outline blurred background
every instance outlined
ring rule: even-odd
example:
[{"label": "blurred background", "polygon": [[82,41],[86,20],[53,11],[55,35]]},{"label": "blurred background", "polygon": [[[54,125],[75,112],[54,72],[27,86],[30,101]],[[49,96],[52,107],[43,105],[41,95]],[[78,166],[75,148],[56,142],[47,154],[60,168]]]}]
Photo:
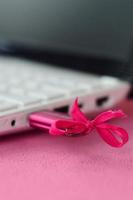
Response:
[{"label": "blurred background", "polygon": [[8,54],[26,57],[32,59],[44,62],[48,62],[77,69],[82,69],[98,73],[111,75],[130,80],[133,78],[132,55],[133,31],[133,0],[54,0],[0,0],[0,50],[1,54]]}]

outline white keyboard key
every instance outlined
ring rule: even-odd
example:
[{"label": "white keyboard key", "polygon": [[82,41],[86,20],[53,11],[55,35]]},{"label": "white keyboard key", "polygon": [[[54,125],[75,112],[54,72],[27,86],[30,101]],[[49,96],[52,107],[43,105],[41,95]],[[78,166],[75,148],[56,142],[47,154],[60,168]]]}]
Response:
[{"label": "white keyboard key", "polygon": [[90,87],[86,85],[86,88],[85,85],[81,85],[77,83],[76,85],[72,83],[70,83],[64,82],[60,84],[59,82],[55,83],[57,82],[49,82],[49,84],[46,83],[45,87],[47,87],[51,86],[51,88],[54,88],[58,90],[64,91],[64,93],[72,95],[70,94],[78,94],[87,92],[90,88]]},{"label": "white keyboard key", "polygon": [[36,97],[37,96],[43,99],[48,101],[49,100],[54,100],[65,97],[65,94],[63,93],[57,92],[45,91],[41,91],[41,90],[37,93],[30,93],[31,98],[32,97]]},{"label": "white keyboard key", "polygon": [[0,93],[3,92],[7,91],[8,90],[10,89],[5,85],[1,85],[0,83]]},{"label": "white keyboard key", "polygon": [[19,105],[20,104],[18,104],[14,102],[6,101],[5,99],[1,100],[3,99],[0,99],[0,112],[8,111],[9,110],[13,109],[17,109]]},{"label": "white keyboard key", "polygon": [[69,91],[70,95],[75,95],[73,96],[78,95],[88,93],[89,90],[81,88],[76,88],[78,89],[73,90],[75,89]]},{"label": "white keyboard key", "polygon": [[56,99],[54,100],[65,97],[65,94],[60,92],[52,92],[48,91],[43,94],[47,96],[46,97],[47,100],[51,100]]},{"label": "white keyboard key", "polygon": [[26,106],[31,104],[32,105],[40,103],[42,100],[42,99],[38,97],[39,98],[35,97],[30,97],[27,95],[23,96],[10,94],[10,95],[5,94],[5,96],[3,93],[3,98],[8,99],[9,99],[9,101],[14,103],[15,105],[15,103],[21,106]]},{"label": "white keyboard key", "polygon": [[41,86],[37,83],[39,82],[31,82],[25,81],[27,82],[23,83],[23,87],[25,91],[26,89],[29,90],[34,90],[32,89],[36,90],[41,87],[38,86]]},{"label": "white keyboard key", "polygon": [[104,91],[102,90],[105,89],[104,85],[99,81],[99,83],[96,83],[92,84],[92,89],[91,90],[93,93],[96,92]]},{"label": "white keyboard key", "polygon": [[27,93],[25,92],[28,92],[18,88],[12,88],[9,92],[8,94],[10,95],[19,96],[27,95]]},{"label": "white keyboard key", "polygon": [[119,82],[116,78],[104,76],[104,77],[101,78],[101,81],[102,83],[105,87],[116,86]]}]

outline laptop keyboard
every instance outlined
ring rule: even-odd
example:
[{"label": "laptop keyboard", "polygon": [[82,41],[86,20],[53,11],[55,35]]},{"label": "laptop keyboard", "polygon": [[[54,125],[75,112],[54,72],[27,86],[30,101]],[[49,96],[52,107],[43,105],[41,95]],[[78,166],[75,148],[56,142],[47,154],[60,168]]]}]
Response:
[{"label": "laptop keyboard", "polygon": [[106,77],[101,77],[103,78],[98,77],[66,70],[62,70],[58,68],[54,67],[47,66],[32,62],[24,61],[17,59],[9,59],[1,57],[0,60],[0,72],[1,70],[0,77],[0,112],[9,111],[7,110],[15,109],[38,104],[44,102],[54,101],[60,99],[64,99],[70,97],[74,97],[78,96],[82,94],[88,94],[95,90],[96,93],[99,89],[101,90],[106,87],[112,87],[116,85],[117,79],[110,78]]}]

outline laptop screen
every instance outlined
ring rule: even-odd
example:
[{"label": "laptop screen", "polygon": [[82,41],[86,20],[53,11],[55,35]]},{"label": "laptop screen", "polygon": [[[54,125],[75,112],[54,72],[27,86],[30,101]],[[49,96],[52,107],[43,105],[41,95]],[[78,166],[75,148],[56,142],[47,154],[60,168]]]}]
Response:
[{"label": "laptop screen", "polygon": [[133,6],[131,1],[125,0],[77,0],[0,0],[0,45],[5,41],[24,45],[43,49],[47,49],[76,53],[83,55],[91,55],[117,59],[126,59],[128,55],[133,33]]}]

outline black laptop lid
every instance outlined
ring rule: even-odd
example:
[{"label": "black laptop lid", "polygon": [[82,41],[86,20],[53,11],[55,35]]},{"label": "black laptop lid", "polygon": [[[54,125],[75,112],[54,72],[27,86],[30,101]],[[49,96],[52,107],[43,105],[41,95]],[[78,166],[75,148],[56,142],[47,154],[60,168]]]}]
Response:
[{"label": "black laptop lid", "polygon": [[128,79],[132,79],[132,68],[129,60],[133,35],[133,2],[128,0],[50,0],[0,0],[0,40],[1,50],[6,49],[11,46],[15,50],[19,52],[29,52],[36,55],[36,57],[44,58],[48,61],[51,61],[66,65],[72,67],[89,71],[123,77]]}]

